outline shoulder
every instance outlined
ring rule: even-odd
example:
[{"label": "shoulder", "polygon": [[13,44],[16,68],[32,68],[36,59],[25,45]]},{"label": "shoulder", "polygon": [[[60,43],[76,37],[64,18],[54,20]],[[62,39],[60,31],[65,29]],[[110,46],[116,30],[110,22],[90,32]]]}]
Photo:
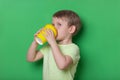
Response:
[{"label": "shoulder", "polygon": [[79,51],[80,50],[79,46],[74,43],[70,43],[72,44],[63,45],[59,45],[60,48],[64,50],[78,50]]},{"label": "shoulder", "polygon": [[80,49],[78,45],[74,43],[72,43],[70,47],[74,48],[79,50]]},{"label": "shoulder", "polygon": [[59,45],[60,49],[62,52],[71,54],[78,55],[80,54],[80,50],[79,46],[73,43],[71,44],[63,45]]},{"label": "shoulder", "polygon": [[40,50],[40,52],[45,53],[46,53],[50,50],[50,46],[48,45],[43,46]]},{"label": "shoulder", "polygon": [[60,46],[60,48],[63,54],[71,57],[73,61],[73,63],[75,63],[79,61],[80,57],[80,50],[79,46],[73,43],[72,44],[64,45]]}]

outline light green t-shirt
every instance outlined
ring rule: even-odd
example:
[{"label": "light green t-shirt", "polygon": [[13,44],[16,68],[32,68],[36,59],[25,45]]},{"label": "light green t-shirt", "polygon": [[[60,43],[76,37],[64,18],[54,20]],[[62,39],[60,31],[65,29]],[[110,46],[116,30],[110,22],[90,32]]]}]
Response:
[{"label": "light green t-shirt", "polygon": [[43,80],[72,80],[74,79],[74,75],[76,71],[77,65],[80,58],[80,54],[79,47],[75,44],[71,43],[73,44],[63,45],[58,45],[61,51],[64,55],[67,55],[71,57],[73,61],[73,64],[68,67],[68,68],[64,70],[60,70],[57,66],[52,53],[51,49],[49,45],[44,47],[41,49],[40,50],[43,55],[44,55],[43,64]]}]

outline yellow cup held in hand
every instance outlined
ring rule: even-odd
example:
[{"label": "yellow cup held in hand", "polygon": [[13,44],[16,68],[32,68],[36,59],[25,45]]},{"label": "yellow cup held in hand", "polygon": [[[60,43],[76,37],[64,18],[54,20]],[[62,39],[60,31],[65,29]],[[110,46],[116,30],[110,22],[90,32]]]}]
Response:
[{"label": "yellow cup held in hand", "polygon": [[42,45],[47,42],[47,41],[43,34],[47,34],[45,32],[46,29],[50,29],[54,34],[54,37],[58,36],[57,35],[57,31],[55,27],[51,24],[46,24],[48,25],[45,25],[35,37],[36,42],[41,45]]}]

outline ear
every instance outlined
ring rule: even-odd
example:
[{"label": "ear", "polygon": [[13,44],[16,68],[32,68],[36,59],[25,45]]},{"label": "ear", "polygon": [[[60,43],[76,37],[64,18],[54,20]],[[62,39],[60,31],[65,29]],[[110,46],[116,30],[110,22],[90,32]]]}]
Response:
[{"label": "ear", "polygon": [[73,24],[72,26],[69,27],[69,33],[73,34],[75,32],[76,28]]}]

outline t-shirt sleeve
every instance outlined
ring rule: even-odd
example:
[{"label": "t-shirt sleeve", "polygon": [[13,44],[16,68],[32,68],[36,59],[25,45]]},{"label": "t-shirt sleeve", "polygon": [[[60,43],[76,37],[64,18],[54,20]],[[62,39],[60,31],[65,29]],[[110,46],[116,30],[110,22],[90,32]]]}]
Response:
[{"label": "t-shirt sleeve", "polygon": [[67,55],[71,57],[73,61],[73,64],[77,63],[79,61],[80,57],[80,50],[77,46],[73,46],[71,47],[70,47],[67,49],[66,50],[64,53],[64,55]]},{"label": "t-shirt sleeve", "polygon": [[48,52],[49,46],[48,45],[43,47],[39,50],[43,55],[46,54]]}]

